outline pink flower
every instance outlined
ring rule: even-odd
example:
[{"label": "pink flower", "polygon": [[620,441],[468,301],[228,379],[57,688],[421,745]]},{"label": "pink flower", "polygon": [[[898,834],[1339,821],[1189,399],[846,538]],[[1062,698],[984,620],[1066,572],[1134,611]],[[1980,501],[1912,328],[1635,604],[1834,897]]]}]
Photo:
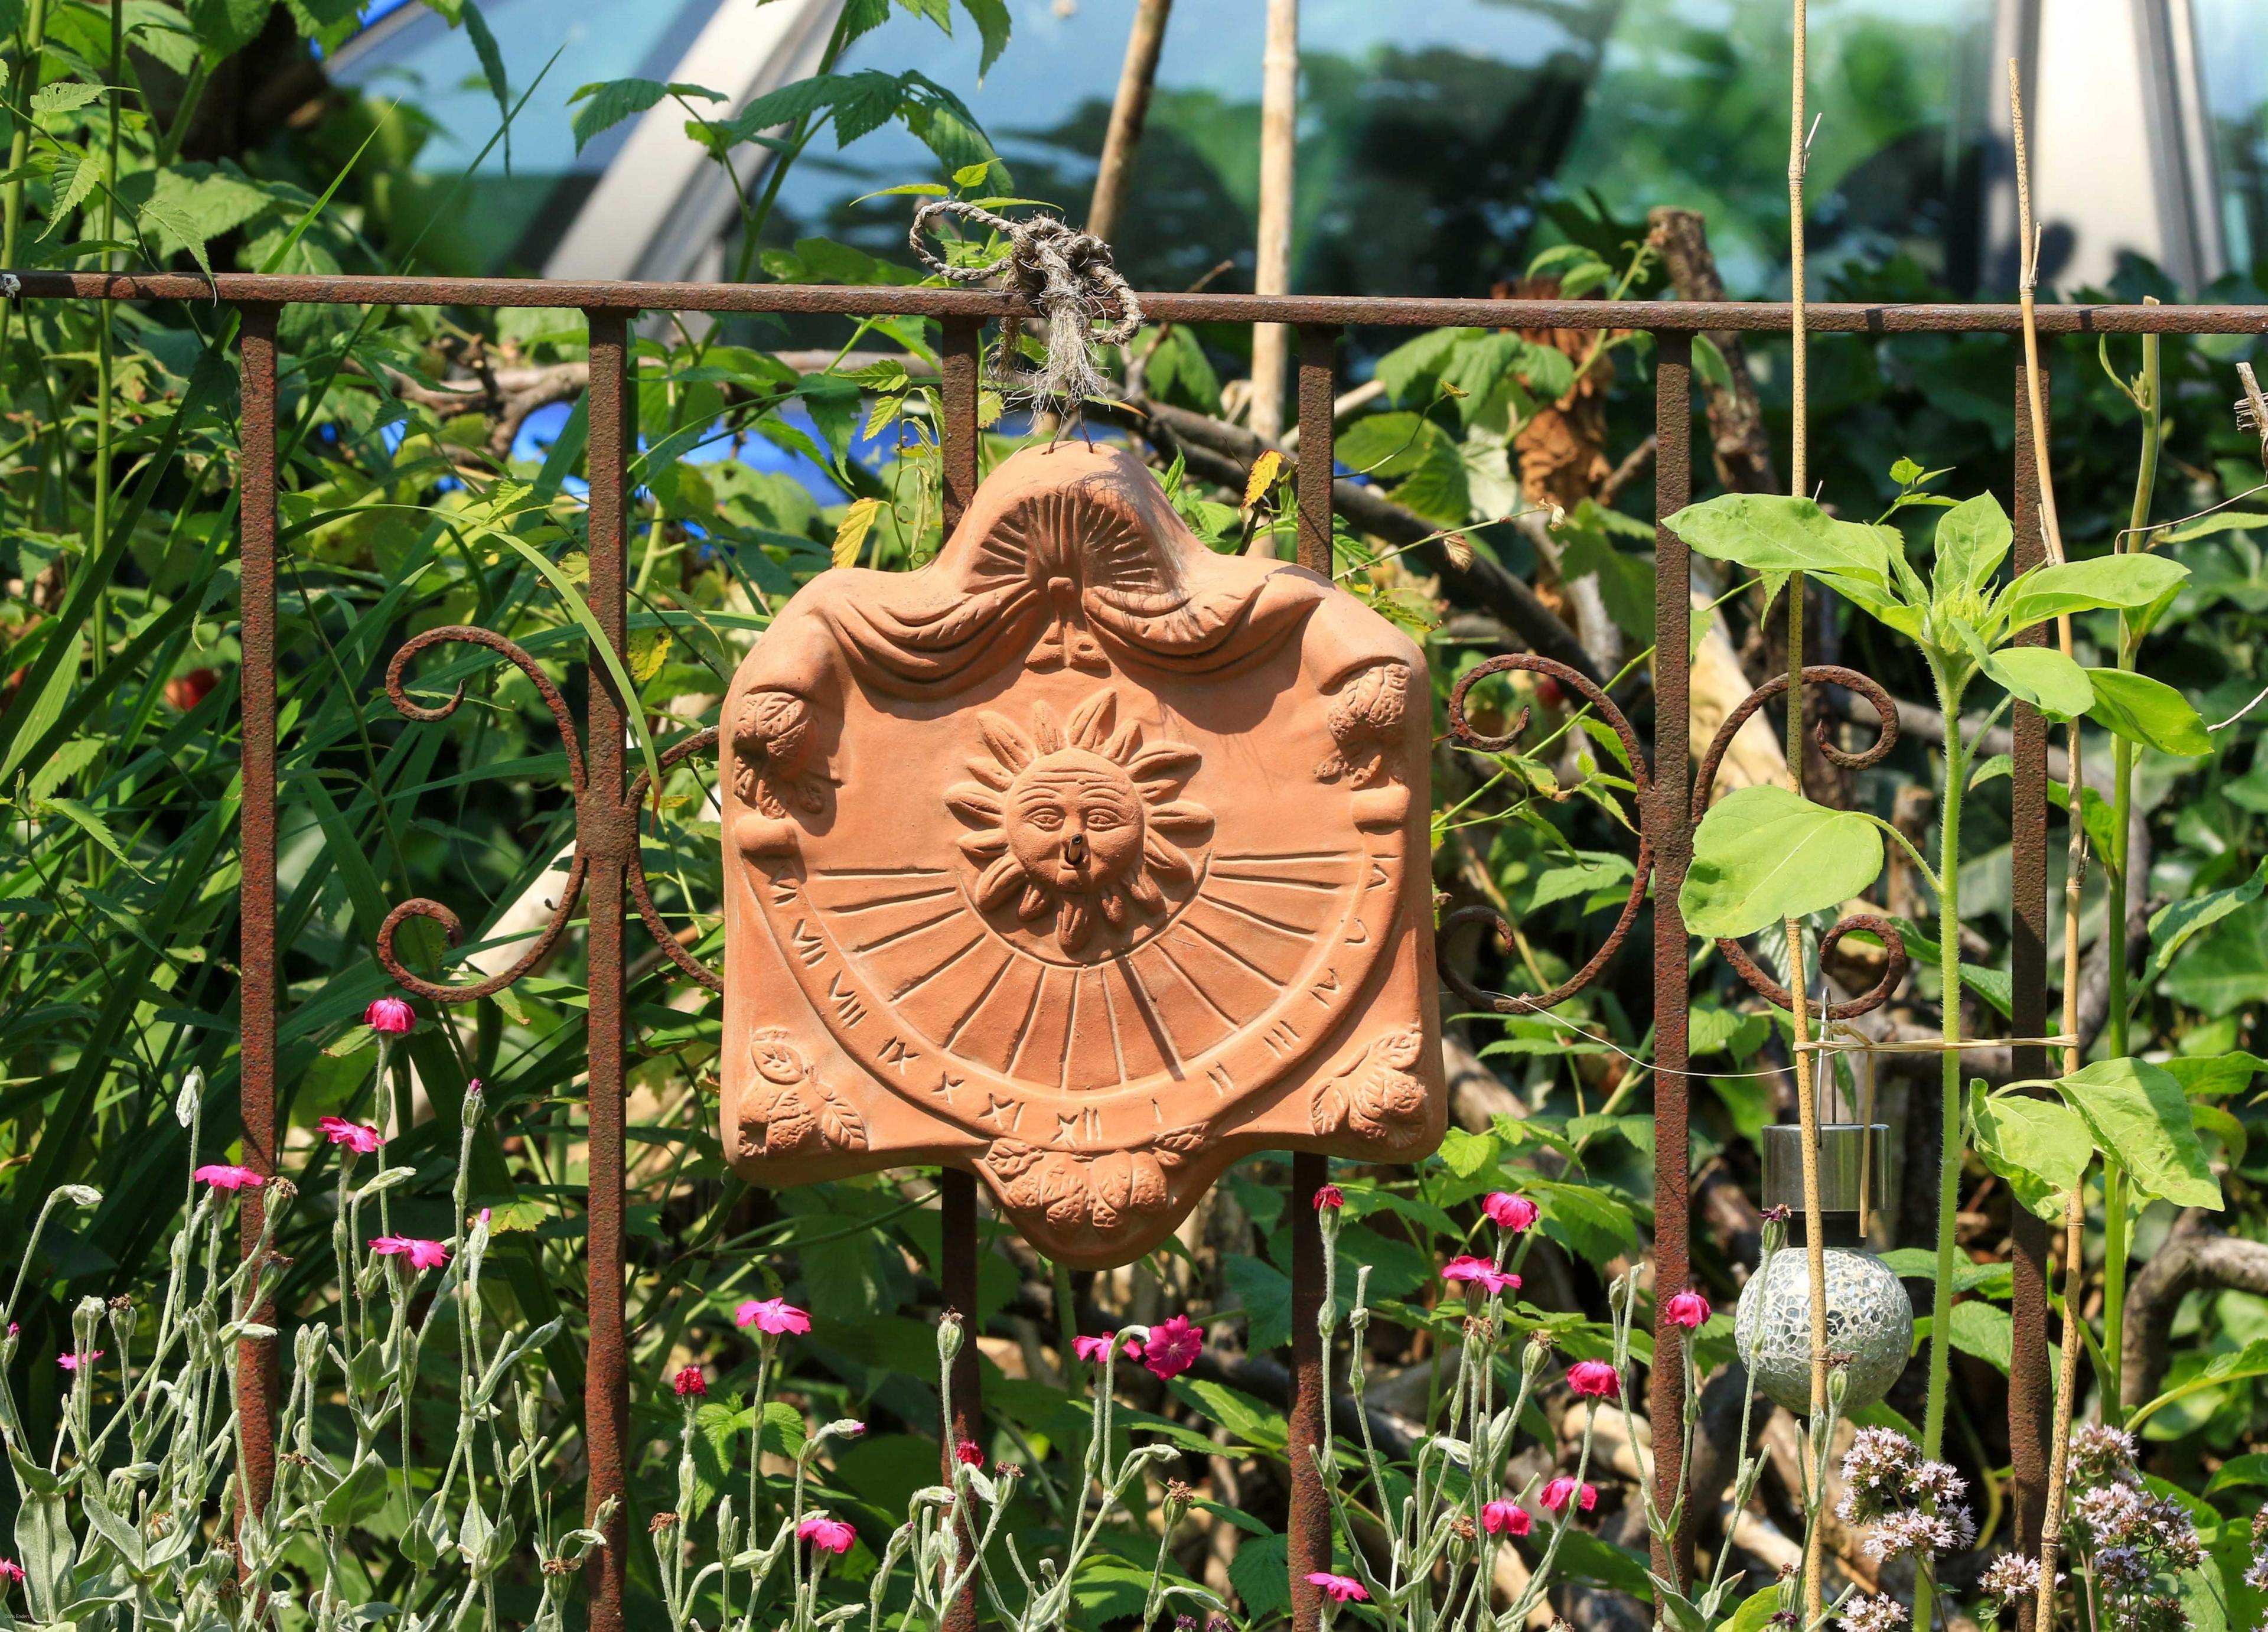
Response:
[{"label": "pink flower", "polygon": [[[1073,1339],[1074,1356],[1079,1360],[1100,1364],[1107,1359],[1114,1334],[1105,1334],[1100,1336],[1078,1336]],[[1132,1355],[1134,1345],[1129,1344],[1130,1358]]]},{"label": "pink flower", "polygon": [[954,1447],[954,1456],[957,1462],[982,1470],[986,1459],[982,1450],[972,1441],[963,1439],[957,1442]]},{"label": "pink flower", "polygon": [[386,1236],[371,1239],[370,1249],[381,1255],[398,1255],[409,1257],[413,1270],[419,1271],[445,1267],[449,1258],[448,1249],[439,1242],[427,1239],[394,1236]]},{"label": "pink flower", "polygon": [[1532,1517],[1522,1508],[1511,1501],[1494,1501],[1484,1504],[1482,1512],[1483,1527],[1490,1534],[1506,1534],[1516,1537],[1528,1534],[1532,1527]]},{"label": "pink flower", "polygon": [[358,1154],[373,1153],[384,1141],[376,1127],[355,1123],[335,1115],[326,1115],[319,1120],[319,1128],[335,1145],[346,1145]]},{"label": "pink flower", "polygon": [[0,1558],[0,1582],[11,1583],[22,1583],[26,1578],[26,1573],[22,1567],[11,1559]]},{"label": "pink flower", "polygon": [[811,1328],[808,1312],[787,1304],[784,1299],[776,1298],[744,1301],[735,1311],[735,1323],[744,1328],[753,1326],[766,1334],[807,1334]]},{"label": "pink flower", "polygon": [[1539,1210],[1535,1203],[1522,1196],[1505,1192],[1494,1192],[1484,1197],[1482,1205],[1484,1215],[1502,1230],[1514,1233],[1527,1230],[1536,1221]]},{"label": "pink flower", "polygon": [[1335,1185],[1326,1184],[1316,1190],[1314,1196],[1314,1205],[1320,1211],[1325,1209],[1339,1209],[1344,1207],[1344,1197],[1341,1189]]},{"label": "pink flower", "polygon": [[369,1004],[364,1013],[364,1023],[373,1030],[386,1035],[406,1034],[414,1028],[415,1012],[406,1001],[397,996],[380,996]]},{"label": "pink flower", "polygon": [[1366,1601],[1370,1596],[1359,1581],[1354,1578],[1322,1571],[1309,1573],[1306,1577],[1308,1584],[1321,1588],[1324,1594],[1336,1602]]},{"label": "pink flower", "polygon": [[707,1393],[705,1379],[699,1365],[688,1365],[676,1372],[672,1378],[674,1393],[681,1398],[703,1396]]},{"label": "pink flower", "polygon": [[[1577,1481],[1565,1476],[1551,1480],[1544,1488],[1539,1499],[1547,1510],[1557,1512],[1562,1510],[1577,1493]],[[1588,1511],[1595,1508],[1597,1498],[1596,1487],[1586,1481],[1580,1485],[1579,1505],[1582,1511]]]},{"label": "pink flower", "polygon": [[233,1191],[247,1187],[258,1187],[264,1182],[261,1175],[250,1169],[240,1165],[215,1164],[200,1166],[194,1171],[193,1178],[215,1188]]},{"label": "pink flower", "polygon": [[1668,1300],[1664,1312],[1669,1322],[1690,1331],[1697,1329],[1707,1322],[1712,1313],[1712,1307],[1705,1297],[1697,1291],[1689,1290],[1675,1295]]},{"label": "pink flower", "polygon": [[1575,1363],[1568,1369],[1567,1382],[1572,1391],[1578,1395],[1593,1398],[1619,1397],[1620,1378],[1616,1369],[1607,1361],[1586,1360]]},{"label": "pink flower", "polygon": [[62,1370],[76,1373],[83,1365],[89,1365],[103,1357],[107,1351],[97,1349],[83,1356],[73,1353],[64,1353],[57,1356],[57,1364]]},{"label": "pink flower", "polygon": [[1469,1255],[1460,1255],[1448,1262],[1440,1272],[1442,1278],[1449,1281],[1480,1284],[1491,1293],[1517,1289],[1521,1285],[1521,1277],[1516,1275],[1498,1270],[1491,1261]]},{"label": "pink flower", "polygon": [[821,1514],[815,1514],[801,1521],[797,1532],[799,1538],[811,1541],[815,1547],[839,1555],[848,1552],[857,1537],[852,1525]]},{"label": "pink flower", "polygon": [[1203,1351],[1204,1328],[1193,1327],[1185,1316],[1176,1315],[1151,1327],[1141,1357],[1147,1370],[1162,1381],[1189,1371]]}]

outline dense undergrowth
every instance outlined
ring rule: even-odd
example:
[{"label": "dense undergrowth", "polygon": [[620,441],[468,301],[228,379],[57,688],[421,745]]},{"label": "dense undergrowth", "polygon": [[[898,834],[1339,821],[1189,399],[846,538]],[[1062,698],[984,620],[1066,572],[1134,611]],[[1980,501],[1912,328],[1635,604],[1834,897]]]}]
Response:
[{"label": "dense undergrowth", "polygon": [[[536,690],[483,652],[421,659],[409,691],[430,703],[463,682],[467,704],[444,723],[411,723],[385,696],[385,669],[409,637],[475,622],[524,645],[579,709],[589,652],[571,599],[526,553],[585,583],[584,330],[576,313],[295,307],[285,315],[283,364],[281,1122],[272,1280],[281,1342],[308,1381],[286,1438],[304,1529],[271,1561],[294,1589],[276,1613],[360,1625],[396,1606],[503,1624],[579,1614],[585,1066],[580,931],[496,998],[451,1009],[383,1048],[364,1012],[392,987],[372,947],[391,907],[415,895],[449,904],[466,945],[404,934],[405,955],[431,974],[503,967],[524,946],[573,837],[565,754]],[[234,316],[212,305],[10,303],[0,318],[0,1239],[32,1268],[10,1306],[17,1549],[58,1511],[41,1481],[85,1463],[112,1410],[162,1409],[144,1357],[203,1343],[201,1440],[115,1474],[122,1522],[198,1537],[196,1612],[238,1618],[225,1540],[228,1272],[224,1190],[179,1191],[235,1134],[239,673]],[[1531,1018],[1449,1018],[1457,1124],[1440,1156],[1413,1168],[1336,1173],[1336,1248],[1364,1408],[1341,1421],[1344,1612],[1429,1626],[1467,1614],[1561,1614],[1589,1629],[1647,1619],[1646,1425],[1569,1388],[1567,1366],[1616,1364],[1622,1397],[1643,1398],[1653,1225],[1650,975],[1644,931],[1585,993]],[[915,1615],[934,1600],[940,1244],[931,1174],[754,1193],[733,1178],[715,1131],[716,1003],[642,948],[631,974],[631,1442],[636,1624]],[[2133,831],[2130,1052],[2171,1062],[2227,1210],[2136,1208],[2123,1262],[2106,1267],[2100,1187],[2090,1193],[2088,1331],[2123,1312],[2164,1334],[2133,1378],[2093,1356],[2081,1414],[2111,1418],[2159,1400],[2124,1463],[2094,1470],[2179,1507],[2196,1539],[2182,1614],[2250,1627],[2267,1607],[2247,1519],[2268,1497],[2268,1280],[2248,1290],[2194,1268],[2196,1243],[2268,1241],[2259,1085],[2268,677],[2258,440],[2230,415],[2248,340],[2169,342],[2154,551],[2190,570],[2139,658],[2207,721],[2210,753],[2140,755]],[[987,1613],[1097,1626],[1209,1611],[1258,1624],[1284,1615],[1287,1169],[1241,1165],[1170,1246],[1123,1272],[1069,1274],[988,1224],[968,1327],[983,1358],[983,1439],[962,1464],[1026,1563],[1080,1545],[1087,1561],[1054,1597],[1004,1593]],[[939,548],[935,327],[904,319],[816,332],[652,320],[637,340],[631,632],[649,742],[663,748],[714,719],[726,675],[799,584],[836,565],[917,566]],[[413,270],[447,187],[408,176],[425,129],[411,108],[328,94],[311,120],[215,151],[201,144],[199,107],[247,54],[336,43],[348,11],[4,0],[8,266]],[[1349,337],[1349,372],[1381,386],[1341,430],[1339,459],[1417,520],[1392,538],[1341,526],[1343,584],[1420,633],[1440,693],[1483,657],[1532,641],[1460,565],[1469,549],[1529,582],[1644,730],[1653,659],[1649,347],[1642,335],[1448,332]],[[1533,705],[1519,753],[1436,755],[1436,883],[1455,905],[1491,905],[1517,928],[1509,951],[1467,932],[1442,955],[1511,991],[1564,979],[1589,955],[1631,878],[1633,816],[1619,743],[1549,681],[1476,693],[1484,730]],[[1872,518],[1904,493],[2010,497],[2013,352],[1978,336],[1829,337],[1815,346],[1813,468],[1839,514]],[[1784,1021],[1712,955],[1697,965],[1694,1024],[1697,1289],[1727,1311],[1770,1227],[1752,1201],[1765,1122],[1793,1119]],[[1218,548],[1272,531],[1288,552],[1292,498],[1221,422],[1246,339],[1230,331],[1151,328],[1113,364],[1129,402],[1096,408],[1091,429],[1150,447],[1184,515]],[[1946,1450],[1976,1520],[1933,1567],[1962,1612],[2009,1541],[2009,1183],[1973,1161],[1962,1170]],[[915,74],[822,77],[728,118],[697,89],[620,82],[578,105],[579,135],[671,97],[745,183],[750,136],[770,136],[775,167],[902,121],[931,146],[920,187],[996,200],[1015,188],[951,92]],[[1702,1310],[1694,1343],[1704,1558],[1727,1585],[1704,1624],[1778,1608],[1779,1569],[1800,1555],[1804,1449],[1792,1417],[1749,1412],[1729,1320]],[[2098,554],[2128,524],[2139,419],[2131,341],[2053,358],[2054,468],[2075,554]],[[1920,657],[1822,594],[1813,651],[1919,705],[1891,759],[1853,776],[1817,761],[1814,795],[1874,811],[1938,854],[1931,789],[1943,756]],[[2009,783],[1989,743],[1967,778],[1960,957],[1973,1036],[2006,1034]],[[670,926],[712,965],[721,953],[719,838],[705,764],[681,769],[644,820],[643,843]],[[1937,1074],[1884,1066],[1907,1177],[1887,1210],[1893,1263],[1930,1303]],[[1915,1551],[1870,1553],[1867,1524],[1833,1518],[1857,1431],[1923,1420],[1927,1341],[1886,1403],[1830,1436],[1823,1529],[1837,1591],[1902,1587]],[[1559,210],[1565,241],[1539,252],[1533,275],[1604,299],[1671,292],[1646,227]],[[1736,574],[1697,618],[1696,687],[1719,713],[1781,661],[1761,596]],[[742,187],[741,276],[813,282],[911,282],[910,268],[821,241],[771,242],[764,182]],[[1101,1418],[1079,1339],[1177,1320],[1203,1329],[1186,1365],[1119,1364]],[[1767,430],[1781,423],[1783,357],[1770,344],[1697,349],[1710,408],[1759,401]],[[1428,1427],[1535,1384],[1513,1420],[1492,1428],[1504,1490],[1472,1480]],[[1916,927],[1894,1035],[1935,1035],[1935,937]],[[2106,895],[2098,865],[2083,880],[2083,974],[2102,1028]],[[1396,1544],[1465,1584],[1381,1605]],[[1927,298],[1910,267],[1843,274],[1830,298]],[[1442,1267],[1516,1253],[1517,1286],[1489,1305]],[[1878,903],[1912,926],[1938,905],[1912,871],[1893,868]],[[320,1122],[384,1128],[384,1189]],[[971,2],[950,19],[1007,48],[1002,5]],[[1029,433],[987,396],[989,467]],[[1870,984],[1876,954],[1853,944],[1825,978]],[[2080,651],[2108,664],[2117,629],[2081,614]],[[727,1568],[685,1568],[665,1514]],[[767,1332],[750,1305],[806,1312],[808,1333]],[[1469,1317],[1503,1347],[1493,1370],[1471,1364]],[[1533,1226],[1511,1233],[1484,1209],[1516,1194]],[[1927,506],[1901,510],[1918,562],[1930,558]],[[495,78],[500,138],[529,88]],[[431,1269],[372,1239],[446,1244]],[[1718,481],[1769,489],[1727,444]],[[2176,292],[2130,265],[2115,295]],[[836,48],[884,9],[852,0]],[[1537,1334],[1556,1345],[1548,1372],[1526,1366]]]}]

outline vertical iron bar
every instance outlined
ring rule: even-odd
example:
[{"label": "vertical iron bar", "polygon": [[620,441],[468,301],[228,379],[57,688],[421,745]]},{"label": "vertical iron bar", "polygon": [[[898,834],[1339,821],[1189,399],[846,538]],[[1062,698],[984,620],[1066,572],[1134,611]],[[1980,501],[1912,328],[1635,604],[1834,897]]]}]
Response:
[{"label": "vertical iron bar", "polygon": [[941,391],[945,421],[941,438],[943,473],[942,515],[944,534],[949,539],[974,496],[979,476],[981,324],[976,320],[947,319],[941,321]]},{"label": "vertical iron bar", "polygon": [[[1314,1196],[1329,1180],[1329,1160],[1322,1155],[1294,1153],[1292,1161],[1292,1336],[1293,1383],[1288,1439],[1290,1496],[1287,1531],[1287,1556],[1293,1632],[1315,1632],[1322,1621],[1322,1592],[1306,1577],[1331,1569],[1332,1532],[1329,1497],[1315,1455],[1323,1450],[1322,1422],[1324,1346],[1317,1319],[1323,1296],[1324,1248]],[[1301,452],[1306,454],[1306,358],[1302,347]]]},{"label": "vertical iron bar", "polygon": [[1332,486],[1334,473],[1336,328],[1310,324],[1300,328],[1298,379],[1299,464],[1297,480],[1297,562],[1329,578],[1334,570],[1332,542]]},{"label": "vertical iron bar", "polygon": [[[591,1632],[622,1632],[628,1525],[625,1457],[628,1426],[624,1264],[625,1106],[624,921],[626,863],[636,837],[635,814],[625,805],[625,736],[630,706],[595,651],[587,666],[587,791],[578,811],[578,841],[588,867],[588,1356],[584,1400],[591,1514],[612,1498],[590,1609]],[[627,456],[630,432],[629,312],[589,311],[588,547],[590,606],[610,645],[626,653]]]},{"label": "vertical iron bar", "polygon": [[[1655,1347],[1649,1380],[1649,1413],[1654,1424],[1682,1423],[1686,1388],[1683,1331],[1665,1318],[1668,1300],[1689,1282],[1690,1158],[1688,1142],[1689,937],[1677,899],[1690,859],[1690,555],[1683,540],[1660,522],[1690,501],[1691,336],[1665,334],[1656,336],[1656,475],[1657,548],[1653,791],[1650,831],[1654,853],[1653,919],[1655,1090]],[[1684,1474],[1679,1431],[1670,1425],[1654,1437],[1657,1504],[1664,1513],[1674,1508]],[[1685,1510],[1670,1558],[1655,1543],[1653,1570],[1665,1578],[1683,1583],[1690,1572],[1693,1512],[1715,1493],[1697,1493]]]},{"label": "vertical iron bar", "polygon": [[[260,303],[241,308],[240,548],[241,750],[239,960],[239,1091],[243,1165],[266,1178],[274,1174],[277,992],[276,965],[276,357],[277,305]],[[237,1383],[246,1498],[253,1513],[261,1512],[273,1482],[273,1340],[244,1339],[239,1343]],[[264,1231],[264,1190],[242,1192],[239,1211],[241,1253],[255,1251]],[[272,1327],[273,1309],[263,1305],[253,1318]]]},{"label": "vertical iron bar", "polygon": [[[962,1442],[983,1443],[977,1285],[977,1184],[973,1173],[947,1166],[940,1171],[941,1290],[945,1305],[964,1320],[964,1341],[952,1367],[952,1410],[941,1450],[943,1482],[952,1485],[957,1446]],[[949,539],[974,498],[979,478],[981,324],[975,320],[948,319],[941,321],[941,395],[944,415],[941,439],[943,530]],[[978,1612],[973,1579],[946,1613],[945,1632],[974,1632]],[[955,1514],[963,1559],[976,1547],[975,1532],[966,1514]]]},{"label": "vertical iron bar", "polygon": [[[2008,1408],[2015,1529],[2020,1555],[2037,1558],[2046,1493],[2051,1402],[2047,1356],[2047,1272],[2051,1225],[2020,1205],[2013,1213],[2012,1360]],[[2016,1037],[2048,1035],[2046,724],[2037,709],[2019,701],[2013,715],[2011,1024]],[[2045,553],[2038,503],[2038,451],[2034,448],[2026,371],[2021,362],[2015,370],[2014,570],[2021,572],[2044,562]],[[2050,1073],[2047,1050],[2036,1046],[2012,1049],[2012,1070],[2018,1079],[2045,1077]],[[2016,637],[2019,645],[2046,646],[2049,626],[2041,624]],[[2018,1603],[2020,1632],[2030,1632],[2036,1602],[2027,1594]]]},{"label": "vertical iron bar", "polygon": [[[943,1482],[952,1485],[957,1446],[964,1441],[982,1445],[981,1376],[978,1361],[977,1186],[973,1173],[948,1166],[940,1171],[941,1290],[947,1310],[958,1312],[963,1320],[964,1341],[953,1364],[951,1418],[941,1449]],[[944,1632],[974,1632],[978,1610],[973,1579],[946,1613]],[[973,1552],[976,1536],[968,1514],[956,1511],[955,1518],[963,1561]]]},{"label": "vertical iron bar", "polygon": [[[1329,1160],[1322,1155],[1297,1153],[1292,1162],[1292,1327],[1293,1383],[1288,1442],[1290,1490],[1287,1558],[1293,1632],[1312,1632],[1322,1624],[1322,1593],[1306,1577],[1330,1569],[1333,1541],[1329,1499],[1316,1457],[1323,1450],[1324,1342],[1317,1324],[1324,1293],[1324,1247],[1314,1197],[1329,1180]],[[1336,330],[1307,325],[1300,330],[1298,382],[1297,562],[1329,578],[1333,569],[1331,531]]]}]

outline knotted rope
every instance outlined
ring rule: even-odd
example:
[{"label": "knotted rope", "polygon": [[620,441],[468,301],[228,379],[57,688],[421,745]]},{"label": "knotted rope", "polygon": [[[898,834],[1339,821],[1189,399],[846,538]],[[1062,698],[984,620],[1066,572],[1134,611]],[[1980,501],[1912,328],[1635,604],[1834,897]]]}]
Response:
[{"label": "knotted rope", "polygon": [[[1130,342],[1145,320],[1134,291],[1115,268],[1109,245],[1049,215],[1016,222],[964,201],[940,199],[925,202],[916,211],[909,234],[909,245],[925,267],[951,282],[974,284],[1000,276],[1005,289],[1026,296],[1047,320],[1047,357],[1037,371],[1020,365],[1020,342],[1027,319],[1017,313],[1004,318],[993,380],[1004,394],[1027,398],[1035,405],[1059,403],[1068,417],[1081,417],[1087,399],[1111,393],[1095,360],[1095,347]],[[924,236],[944,216],[958,217],[1007,239],[1006,252],[982,264],[955,266],[931,250]]]}]

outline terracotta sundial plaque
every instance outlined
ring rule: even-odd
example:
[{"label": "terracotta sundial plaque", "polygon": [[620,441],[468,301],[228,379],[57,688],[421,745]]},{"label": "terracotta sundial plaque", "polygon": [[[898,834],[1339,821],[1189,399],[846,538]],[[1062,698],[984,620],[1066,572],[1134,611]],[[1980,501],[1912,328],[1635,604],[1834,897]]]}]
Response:
[{"label": "terracotta sundial plaque", "polygon": [[1432,1149],[1445,1125],[1432,952],[1427,783],[1431,701],[1418,649],[1377,614],[1305,569],[1208,551],[1177,517],[1149,469],[1125,451],[1069,443],[1018,452],[985,482],[935,563],[914,573],[829,570],[783,608],[737,673],[724,712],[727,939],[723,1141],[739,1173],[778,1187],[918,1162],[974,1166],[1024,1234],[1049,1256],[1094,1268],[1131,1261],[1166,1236],[1233,1159],[1269,1148],[1407,1160]]}]

